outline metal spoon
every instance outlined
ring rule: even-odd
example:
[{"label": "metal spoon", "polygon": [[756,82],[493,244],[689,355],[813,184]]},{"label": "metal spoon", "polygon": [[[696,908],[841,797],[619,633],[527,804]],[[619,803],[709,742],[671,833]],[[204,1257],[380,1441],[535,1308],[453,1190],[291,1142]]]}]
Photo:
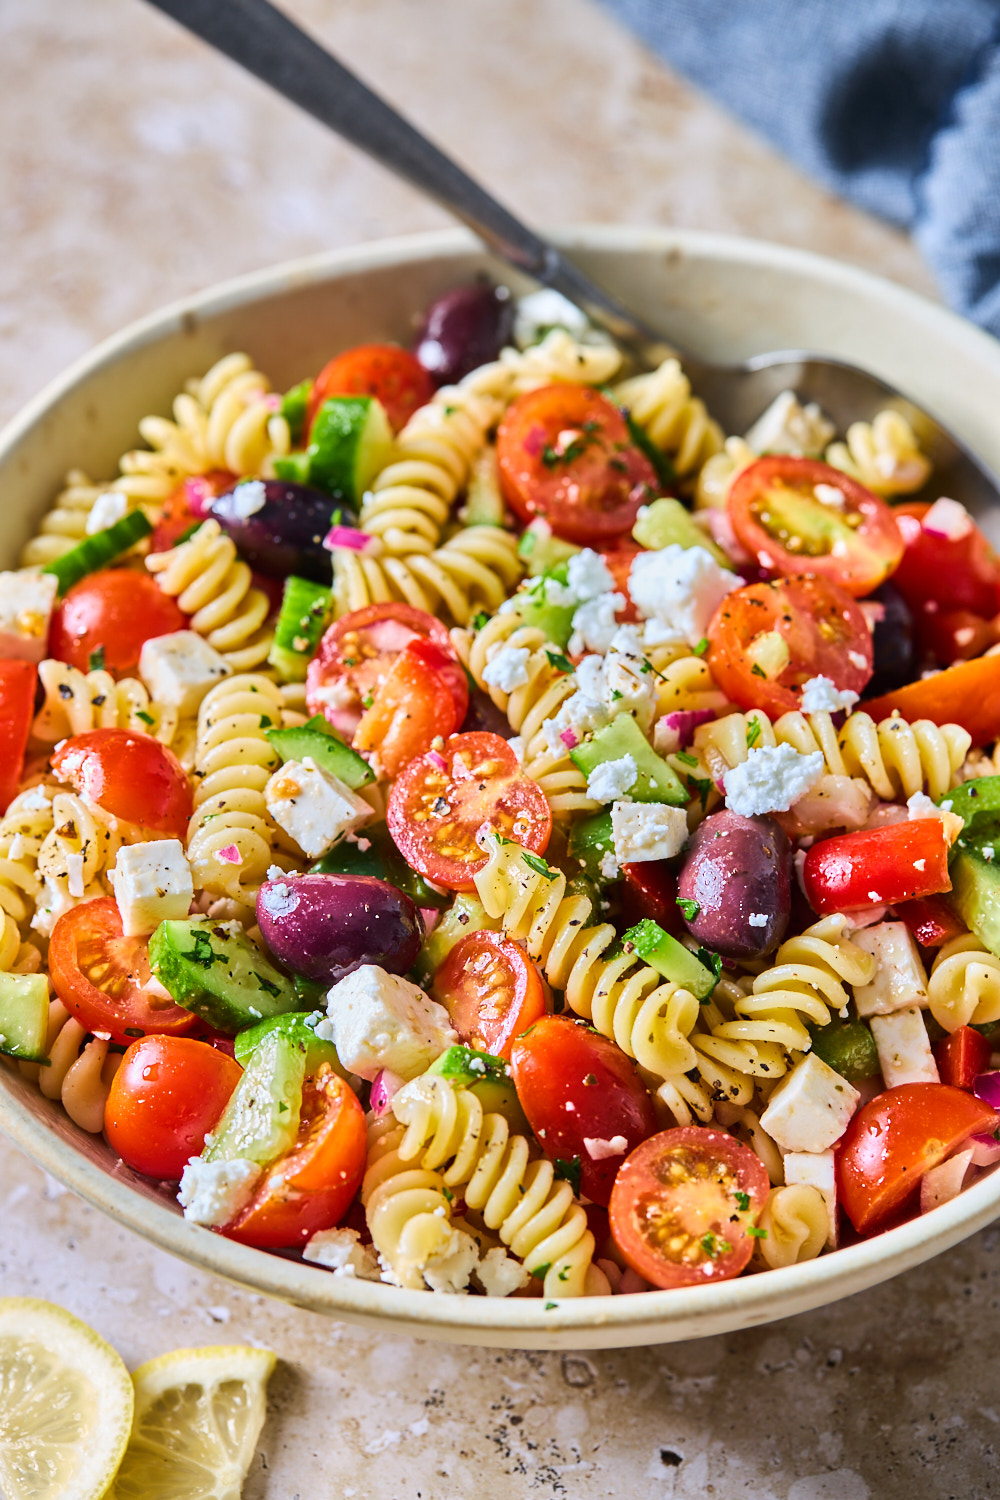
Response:
[{"label": "metal spoon", "polygon": [[975,511],[999,513],[1000,483],[966,446],[925,411],[877,376],[841,360],[799,350],[766,351],[734,366],[703,362],[666,337],[583,273],[559,251],[516,218],[455,163],[268,0],[148,0],[155,6],[455,214],[503,259],[583,308],[595,324],[605,327],[643,366],[652,367],[667,351],[679,353],[693,388],[728,432],[743,433],[778,393],[792,388],[802,400],[816,401],[841,431],[889,406],[901,411],[915,427],[937,470],[947,470],[949,493]]}]

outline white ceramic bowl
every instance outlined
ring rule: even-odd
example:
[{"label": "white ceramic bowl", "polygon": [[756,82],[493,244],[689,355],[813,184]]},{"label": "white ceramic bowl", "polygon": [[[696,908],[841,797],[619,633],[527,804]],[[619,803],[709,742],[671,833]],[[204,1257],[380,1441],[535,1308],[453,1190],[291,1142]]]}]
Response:
[{"label": "white ceramic bowl", "polygon": [[[775,1320],[850,1295],[939,1254],[1000,1215],[1000,1173],[985,1178],[948,1205],[878,1237],[807,1264],[711,1286],[546,1305],[540,1300],[440,1296],[341,1278],[314,1267],[242,1246],[184,1221],[174,1203],[117,1161],[103,1140],[86,1134],[10,1069],[0,1069],[0,1128],[44,1169],[114,1218],[169,1251],[241,1284],[313,1310],[414,1336],[498,1346],[570,1349],[641,1345],[709,1335]],[[406,238],[277,267],[206,292],[132,326],[80,361],[32,402],[0,436],[0,561],[9,566],[71,466],[108,477],[120,453],[136,445],[136,422],[146,412],[166,412],[185,379],[234,349],[247,349],[280,390],[315,370],[335,351],[357,342],[409,336],[414,314],[432,297],[484,268],[509,281],[510,276],[463,231]],[[1000,344],[942,308],[858,270],[801,252],[718,236],[599,227],[567,233],[559,239],[594,276],[698,353],[727,360],[769,348],[804,347],[847,357],[869,367],[923,403],[1000,470]]]}]

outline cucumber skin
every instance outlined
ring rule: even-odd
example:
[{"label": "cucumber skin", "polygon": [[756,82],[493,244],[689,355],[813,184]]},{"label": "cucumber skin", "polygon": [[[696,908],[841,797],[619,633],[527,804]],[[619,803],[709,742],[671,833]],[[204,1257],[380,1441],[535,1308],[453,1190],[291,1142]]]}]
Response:
[{"label": "cucumber skin", "polygon": [[569,751],[570,759],[586,777],[600,764],[630,754],[636,762],[638,779],[629,792],[631,799],[636,802],[684,806],[690,798],[673,769],[653,749],[630,715],[620,715],[590,738]]},{"label": "cucumber skin", "polygon": [[[292,575],[286,581],[274,638],[268,657],[269,664],[277,668],[293,681],[305,681],[309,661],[315,653],[325,629],[332,606],[332,588]],[[304,648],[295,642],[305,642]]]},{"label": "cucumber skin", "polygon": [[[228,931],[222,939],[223,925],[205,918],[162,922],[149,940],[150,968],[179,1005],[204,1019],[212,1028],[231,1035],[268,1017],[297,1010],[301,1007],[292,981],[274,967],[241,931],[239,937]],[[228,953],[226,964],[211,960],[203,942],[199,944],[194,934],[205,932],[212,953]],[[279,991],[274,995],[252,979],[258,975]],[[204,952],[204,959],[192,959],[191,952]]]},{"label": "cucumber skin", "polygon": [[49,1005],[48,982],[44,974],[19,975],[2,972],[0,978],[0,1054],[24,1061],[48,1063],[47,1040]]},{"label": "cucumber skin", "polygon": [[374,774],[367,762],[327,728],[321,728],[317,720],[325,721],[318,715],[304,725],[267,731],[267,739],[278,752],[283,762],[311,757],[320,770],[341,780],[352,790],[356,791],[374,781]]},{"label": "cucumber skin", "polygon": [[304,1013],[291,1013],[286,1015],[271,1017],[237,1034],[234,1047],[236,1061],[246,1068],[255,1052],[270,1033],[275,1032],[303,1049],[305,1074],[314,1074],[323,1063],[329,1064],[338,1075],[346,1079],[347,1073],[340,1063],[334,1044],[317,1036]]},{"label": "cucumber skin", "polygon": [[652,920],[646,919],[626,931],[622,940],[624,944],[632,944],[638,957],[668,980],[690,991],[699,1001],[708,999],[717,984],[716,975],[702,964],[690,951]]},{"label": "cucumber skin", "polygon": [[44,567],[42,571],[56,577],[60,597],[86,576],[105,567],[116,558],[152,533],[153,527],[142,511],[133,511],[103,530],[84,537],[76,546]]},{"label": "cucumber skin", "polygon": [[320,408],[314,420],[307,449],[310,481],[328,493],[357,508],[372,479],[389,460],[393,445],[392,433],[384,409],[375,397],[368,396],[342,396],[328,398]]},{"label": "cucumber skin", "polygon": [[207,1142],[202,1155],[206,1161],[247,1159],[265,1167],[292,1148],[297,1135],[305,1073],[305,1052],[299,1045],[272,1031],[255,1050],[219,1122]]}]

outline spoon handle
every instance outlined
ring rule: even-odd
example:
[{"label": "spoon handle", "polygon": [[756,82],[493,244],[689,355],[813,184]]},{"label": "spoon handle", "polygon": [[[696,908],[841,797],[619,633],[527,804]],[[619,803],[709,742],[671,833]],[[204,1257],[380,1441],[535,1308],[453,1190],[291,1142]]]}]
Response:
[{"label": "spoon handle", "polygon": [[609,293],[589,279],[553,247],[515,217],[452,160],[268,0],[148,0],[156,7],[446,208],[476,232],[501,258],[589,310],[600,309],[600,320],[622,339],[658,337]]}]

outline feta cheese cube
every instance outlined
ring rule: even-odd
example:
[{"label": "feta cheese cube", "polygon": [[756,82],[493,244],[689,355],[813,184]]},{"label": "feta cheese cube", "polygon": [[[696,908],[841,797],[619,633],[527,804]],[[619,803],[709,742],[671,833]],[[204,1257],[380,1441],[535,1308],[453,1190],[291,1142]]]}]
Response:
[{"label": "feta cheese cube", "polygon": [[877,966],[871,983],[855,986],[854,991],[858,1014],[863,1017],[889,1014],[912,1006],[926,1007],[928,1003],[927,979],[915,939],[902,922],[882,922],[852,933],[851,941],[876,958]]},{"label": "feta cheese cube", "polygon": [[108,528],[126,516],[130,510],[127,496],[122,493],[114,491],[106,491],[97,497],[87,516],[86,533],[91,535]]},{"label": "feta cheese cube", "polygon": [[828,1211],[829,1223],[827,1243],[835,1249],[838,1241],[837,1196],[835,1166],[835,1155],[832,1148],[821,1152],[786,1152],[783,1159],[785,1185],[803,1185],[815,1187],[822,1195]]},{"label": "feta cheese cube", "polygon": [[745,441],[755,454],[777,453],[818,458],[835,434],[835,427],[815,402],[803,407],[792,390],[787,390],[777,396],[746,433]]},{"label": "feta cheese cube", "polygon": [[870,1023],[885,1084],[889,1089],[902,1084],[941,1081],[921,1011],[915,1005],[886,1015],[872,1015]]},{"label": "feta cheese cube", "polygon": [[175,838],[121,846],[110,874],[125,936],[139,936],[151,933],[163,920],[181,920],[187,918],[194,895],[192,872],[182,844]]},{"label": "feta cheese cube", "polygon": [[809,1052],[778,1084],[771,1095],[766,1109],[761,1116],[761,1125],[783,1151],[819,1153],[833,1146],[843,1134],[860,1101],[860,1094],[851,1084],[814,1054]]},{"label": "feta cheese cube", "polygon": [[58,585],[55,575],[27,570],[0,572],[0,656],[39,663],[45,655],[51,615],[55,604]]},{"label": "feta cheese cube", "polygon": [[566,329],[573,337],[582,340],[589,330],[590,325],[585,313],[560,293],[550,288],[545,288],[521,297],[516,302],[514,320],[514,339],[519,349],[523,349],[537,342],[545,332],[555,327]]},{"label": "feta cheese cube", "polygon": [[527,666],[531,653],[528,648],[504,645],[491,657],[483,671],[483,680],[486,684],[506,693],[512,692],[517,688],[528,683],[529,677]]},{"label": "feta cheese cube", "polygon": [[220,1227],[231,1221],[246,1205],[252,1196],[262,1170],[257,1163],[244,1159],[206,1161],[199,1157],[193,1157],[188,1162],[181,1177],[177,1199],[183,1208],[185,1219],[209,1227]]},{"label": "feta cheese cube", "polygon": [[746,761],[730,769],[723,778],[727,807],[744,816],[755,816],[777,811],[786,811],[815,784],[824,771],[825,763],[822,751],[802,754],[786,743],[750,749]]},{"label": "feta cheese cube", "polygon": [[178,631],[148,640],[142,646],[139,664],[139,674],[155,702],[176,709],[184,716],[195,716],[207,692],[233,670],[225,658],[194,631]]},{"label": "feta cheese cube", "polygon": [[590,772],[587,783],[587,792],[590,797],[601,803],[607,803],[622,799],[636,782],[638,774],[636,762],[632,755],[627,753],[620,758],[600,763]]},{"label": "feta cheese cube", "polygon": [[383,1067],[409,1081],[423,1071],[458,1039],[446,1010],[431,999],[414,984],[375,965],[364,965],[335,984],[327,996],[327,1019],[316,1026],[317,1035],[333,1042],[344,1068],[372,1081]]},{"label": "feta cheese cube", "polygon": [[335,1275],[374,1281],[380,1281],[380,1272],[374,1246],[362,1244],[358,1232],[349,1228],[334,1228],[316,1232],[303,1248],[302,1254],[305,1261],[320,1265],[332,1271]]},{"label": "feta cheese cube", "polygon": [[616,801],[612,807],[612,835],[616,860],[620,863],[633,863],[672,858],[680,852],[688,838],[687,818],[684,809],[656,803],[639,803]]},{"label": "feta cheese cube", "polygon": [[839,690],[831,679],[823,675],[808,679],[803,688],[800,708],[802,713],[809,714],[821,712],[834,713],[843,710],[850,711],[858,701],[859,694],[849,689]]},{"label": "feta cheese cube", "polygon": [[300,761],[289,760],[271,776],[265,788],[265,801],[270,815],[279,826],[294,839],[307,857],[317,859],[329,851],[342,836],[357,829],[372,818],[374,809],[337,777],[321,770],[309,756]]},{"label": "feta cheese cube", "polygon": [[687,548],[675,543],[657,551],[641,552],[634,558],[630,568],[629,589],[632,601],[642,616],[657,618],[671,627],[693,647],[705,637],[709,623],[719,605],[729,592],[741,586],[742,581],[733,573],[720,567],[707,549],[699,546]]}]

